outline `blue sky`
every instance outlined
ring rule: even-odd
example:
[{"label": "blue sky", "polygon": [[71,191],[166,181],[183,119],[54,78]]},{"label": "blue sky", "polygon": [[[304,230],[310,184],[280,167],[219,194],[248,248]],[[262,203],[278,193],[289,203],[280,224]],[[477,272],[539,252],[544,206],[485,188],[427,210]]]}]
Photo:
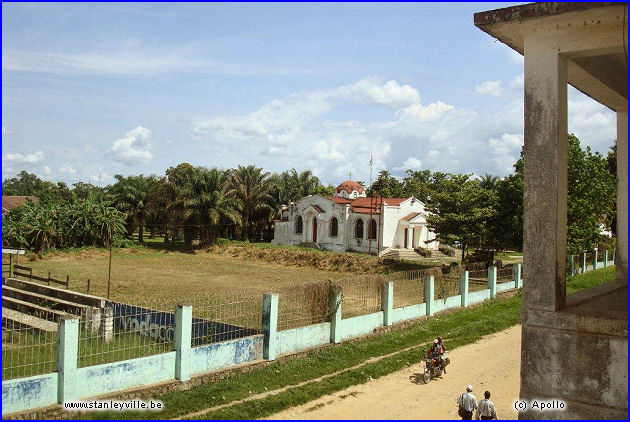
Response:
[{"label": "blue sky", "polygon": [[[5,179],[24,169],[53,181],[111,183],[114,174],[164,174],[164,170],[181,162],[226,168],[252,163],[271,171],[310,169],[326,183],[339,183],[351,171],[354,179],[369,181],[369,154],[374,156],[374,174],[384,168],[401,177],[408,168],[507,175],[523,143],[522,57],[473,26],[473,12],[508,6],[515,3],[393,4],[23,4],[2,3],[2,175]],[[605,152],[615,139],[615,117],[612,112],[570,88],[569,97],[569,129],[595,149]]]}]

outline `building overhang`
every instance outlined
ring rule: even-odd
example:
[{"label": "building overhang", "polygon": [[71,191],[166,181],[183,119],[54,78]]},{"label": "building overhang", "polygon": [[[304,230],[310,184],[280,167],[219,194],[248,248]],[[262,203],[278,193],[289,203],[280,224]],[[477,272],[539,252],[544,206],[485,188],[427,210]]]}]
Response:
[{"label": "building overhang", "polygon": [[615,2],[555,3],[551,2],[535,3],[476,13],[474,17],[474,25],[523,55],[528,39],[543,39],[567,57],[567,81],[578,90],[615,111],[627,110],[627,3]]}]

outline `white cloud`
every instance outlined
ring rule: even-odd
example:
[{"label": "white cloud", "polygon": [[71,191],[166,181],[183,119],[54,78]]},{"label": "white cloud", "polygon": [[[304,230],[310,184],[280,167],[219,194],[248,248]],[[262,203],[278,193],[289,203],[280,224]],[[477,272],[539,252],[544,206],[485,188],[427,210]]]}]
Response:
[{"label": "white cloud", "polygon": [[520,73],[522,74],[515,75],[510,84],[513,87],[519,88],[521,91],[522,92],[523,87],[524,89],[524,74]]},{"label": "white cloud", "polygon": [[503,90],[501,81],[486,81],[479,85],[476,85],[475,89],[478,94],[486,95],[490,95],[496,97],[501,97]]},{"label": "white cloud", "polygon": [[44,166],[42,170],[42,174],[46,176],[50,176],[52,172],[50,167],[48,166]]},{"label": "white cloud", "polygon": [[340,87],[335,90],[339,95],[350,98],[356,102],[390,106],[395,108],[399,108],[420,102],[420,94],[416,89],[408,85],[400,85],[396,80],[391,80],[381,85],[377,79],[373,78],[365,78],[351,85]]},{"label": "white cloud", "polygon": [[69,163],[65,162],[67,163],[64,163],[59,167],[58,172],[63,175],[70,176],[74,176],[77,174],[77,170]]},{"label": "white cloud", "polygon": [[408,170],[406,169],[415,170],[421,170],[422,168],[422,163],[420,159],[413,157],[408,157],[406,161],[404,162],[402,166],[402,170]]},{"label": "white cloud", "polygon": [[6,160],[10,162],[22,164],[35,164],[43,160],[44,156],[43,151],[35,151],[35,152],[23,154],[19,153],[10,153],[5,155]]},{"label": "white cloud", "polygon": [[111,151],[115,160],[128,165],[132,165],[140,163],[147,163],[154,157],[150,150],[152,148],[152,144],[150,140],[151,135],[151,131],[141,126],[139,126],[130,131],[122,138],[118,139],[112,143]]},{"label": "white cloud", "polygon": [[413,104],[399,111],[398,115],[401,119],[414,120],[421,122],[429,121],[438,119],[446,113],[454,109],[454,106],[446,104],[440,101],[432,103],[427,106],[423,106],[419,104]]}]

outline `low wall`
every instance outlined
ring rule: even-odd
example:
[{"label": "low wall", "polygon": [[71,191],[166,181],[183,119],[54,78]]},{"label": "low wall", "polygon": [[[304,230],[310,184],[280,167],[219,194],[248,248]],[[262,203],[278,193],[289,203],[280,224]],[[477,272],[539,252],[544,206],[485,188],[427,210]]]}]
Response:
[{"label": "low wall", "polygon": [[376,328],[383,325],[383,312],[380,311],[375,313],[354,317],[346,319],[342,319],[341,329],[342,331],[341,338],[346,339],[361,336],[372,332]]},{"label": "low wall", "polygon": [[484,301],[490,299],[490,289],[485,289],[480,291],[470,292],[468,294],[468,303],[471,304],[479,303]]},{"label": "low wall", "polygon": [[321,323],[277,332],[276,336],[277,340],[277,354],[280,355],[288,354],[326,344],[330,342],[330,338],[331,322]]},{"label": "low wall", "polygon": [[399,308],[394,308],[392,314],[392,322],[394,323],[402,321],[409,319],[417,318],[426,315],[426,305],[427,304],[423,303]]},{"label": "low wall", "polygon": [[509,281],[511,282],[507,282],[497,283],[496,290],[497,292],[501,292],[515,288],[515,282],[513,281]]},{"label": "low wall", "polygon": [[444,299],[438,299],[434,300],[434,312],[437,312],[457,307],[461,307],[461,295],[452,296]]},{"label": "low wall", "polygon": [[58,393],[58,372],[54,373],[10,380],[2,382],[2,415],[24,410],[53,405],[57,403]]},{"label": "low wall", "polygon": [[176,351],[112,363],[90,366],[77,369],[77,376],[80,386],[78,393],[78,399],[88,398],[126,389],[164,381],[175,378],[175,363]]},{"label": "low wall", "polygon": [[262,359],[263,343],[264,335],[253,336],[195,347],[191,349],[190,368],[190,373],[193,375],[212,371]]}]

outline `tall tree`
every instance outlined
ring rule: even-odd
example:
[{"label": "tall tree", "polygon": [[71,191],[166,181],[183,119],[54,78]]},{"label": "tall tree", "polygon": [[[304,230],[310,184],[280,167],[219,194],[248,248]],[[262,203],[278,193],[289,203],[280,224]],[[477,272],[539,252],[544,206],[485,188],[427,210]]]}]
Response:
[{"label": "tall tree", "polygon": [[472,180],[468,174],[460,174],[456,175],[449,175],[440,180],[440,189],[431,192],[426,208],[428,212],[427,221],[429,228],[435,232],[439,240],[451,241],[455,240],[459,241],[462,247],[462,263],[465,257],[465,252],[467,247],[485,237],[487,233],[487,222],[496,212],[492,206],[494,201],[493,193],[480,187],[476,180]]},{"label": "tall tree", "polygon": [[[133,218],[138,225],[138,241],[143,244],[144,238],[144,230],[145,220],[147,215],[149,199],[154,194],[154,190],[156,183],[156,176],[145,176],[141,175],[124,177],[121,175],[115,175],[116,182],[111,187],[110,191],[114,198],[116,207],[124,213],[129,218]],[[129,235],[133,233],[133,224],[131,228]]]},{"label": "tall tree", "polygon": [[392,176],[390,172],[386,170],[381,170],[376,180],[372,184],[370,188],[367,193],[370,197],[373,192],[386,197],[400,197],[404,196],[404,190],[403,185],[396,177]]},{"label": "tall tree", "polygon": [[246,166],[239,165],[236,169],[233,169],[231,173],[232,183],[232,188],[236,197],[240,201],[241,221],[241,239],[249,242],[250,219],[255,213],[265,210],[269,213],[273,211],[269,204],[272,199],[270,195],[270,186],[268,182],[269,176],[269,172],[264,172],[262,168],[258,168],[252,165]]}]

